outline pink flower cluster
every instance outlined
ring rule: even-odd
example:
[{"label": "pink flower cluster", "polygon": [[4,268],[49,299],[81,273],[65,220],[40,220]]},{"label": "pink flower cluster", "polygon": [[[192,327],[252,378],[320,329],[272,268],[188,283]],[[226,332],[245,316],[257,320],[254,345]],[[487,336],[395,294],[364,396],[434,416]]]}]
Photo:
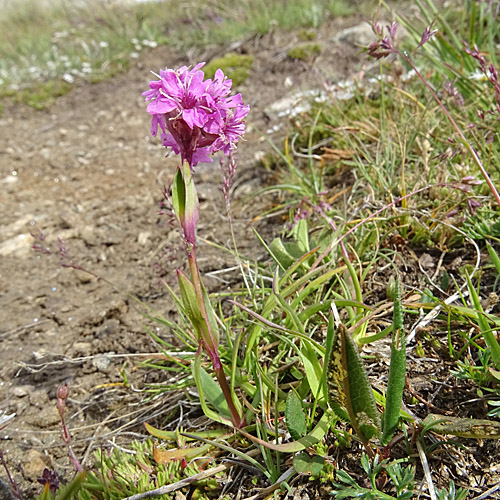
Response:
[{"label": "pink flower cluster", "polygon": [[150,89],[142,94],[149,103],[147,109],[152,116],[151,134],[156,137],[159,127],[161,131],[160,136],[164,146],[171,148],[174,153],[181,155],[182,161],[187,161],[192,168],[200,162],[211,162],[210,154],[222,151],[225,155],[229,155],[246,129],[244,120],[250,108],[242,103],[241,93],[229,97],[232,82],[224,76],[222,70],[218,69],[213,79],[204,79],[204,73],[200,68],[206,63],[200,63],[190,70],[186,65],[176,70],[168,69],[160,71],[160,79],[149,83]]}]

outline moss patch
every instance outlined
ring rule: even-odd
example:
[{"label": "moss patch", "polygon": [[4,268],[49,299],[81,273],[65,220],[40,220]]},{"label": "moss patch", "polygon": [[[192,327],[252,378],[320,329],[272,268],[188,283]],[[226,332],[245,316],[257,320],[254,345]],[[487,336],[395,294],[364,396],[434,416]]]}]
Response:
[{"label": "moss patch", "polygon": [[321,46],[316,43],[306,43],[308,44],[303,44],[293,47],[288,50],[287,55],[290,59],[296,60],[307,61],[312,59],[317,56],[321,53]]},{"label": "moss patch", "polygon": [[58,80],[54,80],[41,84],[29,88],[21,90],[13,96],[15,102],[22,102],[38,110],[46,109],[48,107],[53,104],[56,98],[66,94],[72,87],[69,83]]},{"label": "moss patch", "polygon": [[312,28],[304,28],[300,30],[299,31],[297,35],[298,39],[302,41],[310,41],[315,40],[317,36],[317,32],[316,29]]},{"label": "moss patch", "polygon": [[213,78],[217,69],[221,69],[228,78],[232,79],[234,87],[241,84],[249,77],[251,68],[254,60],[254,57],[250,55],[245,55],[234,53],[228,53],[222,57],[214,59],[207,64],[203,69],[206,77]]}]

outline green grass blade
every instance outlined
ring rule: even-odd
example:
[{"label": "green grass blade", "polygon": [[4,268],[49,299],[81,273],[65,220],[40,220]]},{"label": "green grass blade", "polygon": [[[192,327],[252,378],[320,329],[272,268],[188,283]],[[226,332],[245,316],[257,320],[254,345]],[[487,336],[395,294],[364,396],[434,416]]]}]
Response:
[{"label": "green grass blade", "polygon": [[[206,377],[210,378],[206,372],[201,366],[201,354],[197,354],[194,362],[192,365],[193,376],[198,390],[201,408],[207,417],[217,422],[230,425],[229,422],[224,420],[220,415],[209,408],[206,402],[205,395],[209,396],[205,391],[214,391],[209,398],[220,402],[220,395],[222,395],[222,399],[224,399],[222,392],[213,379],[211,379],[213,384],[211,386]],[[219,395],[216,394],[217,388],[220,393]],[[226,415],[230,412],[227,408]],[[203,371],[207,376],[202,375]]]},{"label": "green grass blade", "polygon": [[73,480],[58,492],[56,496],[56,500],[70,500],[74,498],[76,494],[83,484],[88,473],[84,470],[79,472]]},{"label": "green grass blade", "polygon": [[490,348],[492,358],[496,366],[498,367],[500,360],[500,346],[492,331],[483,309],[478,295],[473,285],[469,275],[467,273],[467,283],[469,292],[476,312],[476,316],[479,327],[487,346]]},{"label": "green grass blade", "polygon": [[250,434],[241,428],[238,432],[252,441],[273,450],[285,453],[297,453],[316,444],[321,441],[330,427],[330,423],[335,417],[329,409],[323,415],[318,423],[310,433],[298,440],[288,443],[278,444],[267,442]]},{"label": "green grass blade", "polygon": [[500,274],[500,258],[495,250],[491,245],[489,242],[486,242],[487,249],[491,259],[493,263],[498,274],[499,276]]}]

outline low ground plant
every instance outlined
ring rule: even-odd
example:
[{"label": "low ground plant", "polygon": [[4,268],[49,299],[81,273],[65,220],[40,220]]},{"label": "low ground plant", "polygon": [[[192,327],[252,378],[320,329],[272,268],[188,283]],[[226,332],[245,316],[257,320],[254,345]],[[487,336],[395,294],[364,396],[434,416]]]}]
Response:
[{"label": "low ground plant", "polygon": [[[169,2],[147,1],[104,2],[95,0],[60,2],[56,0],[22,0],[15,2],[2,1],[0,15],[0,99],[25,103],[39,110],[49,107],[57,96],[67,92],[79,81],[98,83],[128,69],[133,61],[139,58],[141,52],[165,44],[183,52],[189,48],[216,47],[240,42],[245,38],[264,35],[275,29],[316,28],[328,17],[348,15],[354,11],[347,1],[291,0],[283,10],[281,1],[247,0],[243,2],[225,1],[208,3],[196,0],[188,3]],[[249,69],[246,61],[234,76],[236,84],[248,76]]]},{"label": "low ground plant", "polygon": [[[498,381],[500,377],[500,346],[497,339],[498,319],[493,312],[500,268],[494,229],[498,221],[498,123],[500,95],[495,55],[490,53],[499,36],[493,4],[466,4],[443,16],[430,0],[417,3],[422,15],[422,30],[402,18],[398,22],[407,26],[409,38],[397,41],[398,24],[372,25],[377,39],[365,50],[381,63],[369,90],[360,77],[353,99],[343,104],[332,100],[301,115],[293,137],[275,148],[283,181],[258,193],[274,197],[276,213],[288,215],[286,229],[270,243],[256,232],[255,237],[269,257],[262,263],[231,249],[241,273],[241,288],[227,294],[207,295],[198,266],[196,229],[199,216],[195,171],[216,152],[222,152],[223,191],[229,211],[229,189],[237,167],[236,144],[244,132],[248,110],[239,94],[230,96],[231,83],[220,69],[207,79],[202,65],[162,70],[144,94],[152,120],[152,134],[181,158],[169,196],[165,194],[181,229],[189,274],[178,270],[178,287],[168,289],[180,311],[176,323],[148,311],[147,315],[174,334],[188,355],[180,363],[160,334],[153,334],[168,362],[148,364],[145,369],[175,367],[182,382],[194,386],[207,422],[207,434],[186,429],[167,430],[146,426],[154,441],[133,444],[134,453],[100,451],[86,479],[82,471],[66,490],[52,491],[48,474],[42,498],[122,498],[169,497],[178,489],[189,487],[205,498],[222,493],[215,480],[241,460],[252,473],[265,496],[292,491],[300,482],[336,498],[405,499],[415,497],[424,486],[432,499],[463,499],[469,492],[448,467],[448,478],[438,480],[433,455],[452,453],[458,444],[445,438],[494,439],[500,437]],[[409,365],[430,355],[452,364],[451,376],[467,381],[470,392],[486,403],[489,413],[442,408],[420,396],[408,383]],[[443,272],[443,261],[458,247],[470,253],[470,263]],[[434,252],[442,256],[433,266],[426,265],[424,255]],[[232,457],[230,463],[215,464],[220,456]],[[348,454],[352,455],[352,470],[346,468]],[[434,338],[425,335],[431,324]]]}]

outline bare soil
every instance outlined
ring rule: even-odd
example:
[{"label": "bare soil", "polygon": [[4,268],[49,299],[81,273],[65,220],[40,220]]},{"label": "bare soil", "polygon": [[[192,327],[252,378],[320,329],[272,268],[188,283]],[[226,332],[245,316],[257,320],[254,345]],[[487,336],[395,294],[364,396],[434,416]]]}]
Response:
[{"label": "bare soil", "polygon": [[[164,46],[142,54],[129,71],[99,85],[82,84],[60,99],[47,111],[39,112],[23,106],[7,107],[0,121],[0,347],[0,410],[16,416],[1,433],[1,449],[12,474],[28,498],[42,488],[36,481],[45,467],[54,468],[63,479],[74,473],[62,439],[56,406],[56,389],[63,381],[70,384],[68,422],[77,454],[89,464],[92,451],[112,440],[123,443],[146,434],[141,423],[156,420],[167,411],[183,405],[185,428],[200,415],[199,408],[179,392],[144,405],[141,394],[121,386],[124,365],[133,387],[140,388],[150,381],[167,381],[168,376],[136,367],[139,362],[159,351],[147,329],[168,340],[169,333],[143,316],[126,292],[132,293],[166,317],[175,320],[175,309],[161,281],[175,284],[175,268],[182,267],[183,257],[179,236],[166,217],[158,214],[163,188],[171,183],[178,159],[165,157],[165,149],[149,135],[150,123],[141,94],[152,77],[148,71],[205,61],[226,52],[220,48],[183,54]],[[275,180],[257,161],[270,148],[263,137],[273,125],[284,125],[274,136],[279,143],[289,120],[268,112],[269,105],[300,89],[321,88],[323,82],[343,80],[364,69],[352,37],[335,42],[335,36],[341,29],[360,24],[361,18],[331,20],[319,30],[317,39],[322,51],[313,61],[290,61],[286,51],[298,43],[297,33],[276,32],[244,41],[236,50],[255,56],[251,77],[237,89],[251,106],[246,139],[239,147],[239,165],[233,191],[233,220],[240,252],[259,259],[264,253],[251,232],[252,219],[269,207],[271,199],[263,197],[244,202],[249,194]],[[197,167],[196,180],[200,196],[202,219],[199,226],[201,270],[209,290],[229,288],[235,283],[234,258],[206,241],[231,248],[230,235],[221,188],[221,176],[217,160],[213,165]],[[261,219],[257,227],[267,238],[280,229],[282,220]],[[32,234],[46,237],[44,244],[52,253],[34,253]],[[90,270],[94,275],[60,265],[61,246],[69,255],[62,261]]]}]

